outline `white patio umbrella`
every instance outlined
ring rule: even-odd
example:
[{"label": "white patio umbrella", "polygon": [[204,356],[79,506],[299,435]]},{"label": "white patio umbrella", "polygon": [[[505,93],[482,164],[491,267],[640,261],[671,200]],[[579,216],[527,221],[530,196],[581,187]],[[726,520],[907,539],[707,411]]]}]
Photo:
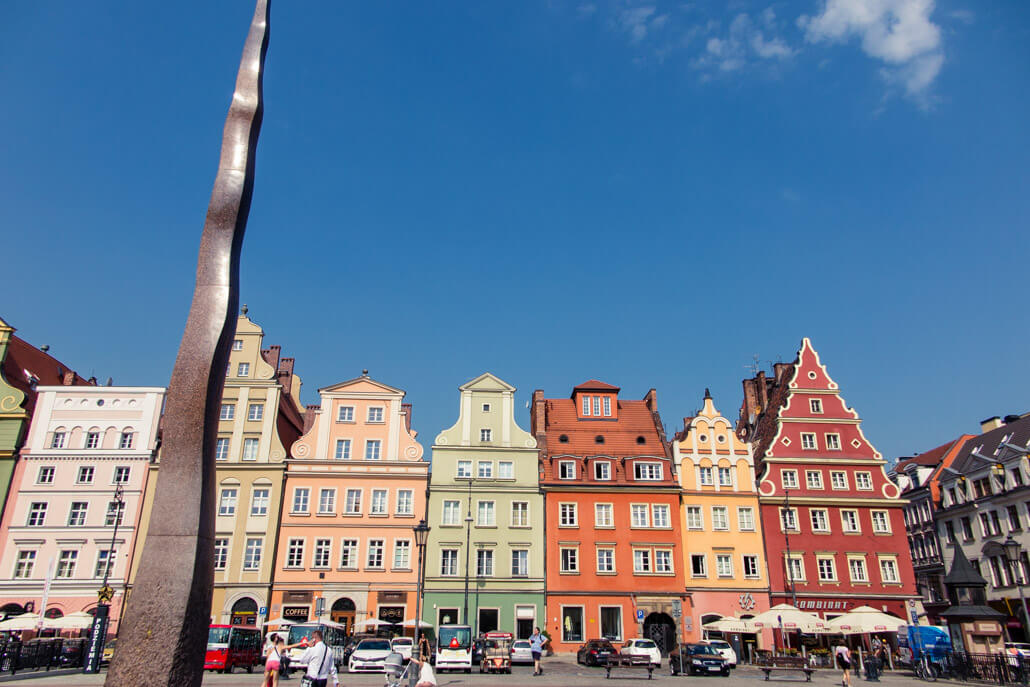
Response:
[{"label": "white patio umbrella", "polygon": [[807,633],[813,633],[822,631],[826,625],[825,621],[813,614],[804,612],[788,604],[780,604],[748,620],[755,628],[780,628],[784,630],[797,630]]},{"label": "white patio umbrella", "polygon": [[78,611],[59,618],[52,619],[44,618],[44,628],[58,630],[73,629],[78,630],[91,628],[94,620],[94,616],[86,612]]},{"label": "white patio umbrella", "polygon": [[897,632],[900,627],[907,624],[905,620],[882,612],[868,606],[860,606],[843,615],[834,618],[827,623],[827,630],[834,633],[847,634],[862,634],[882,632]]},{"label": "white patio umbrella", "polygon": [[33,630],[38,627],[40,620],[39,614],[33,613],[26,613],[12,617],[0,622],[0,631],[24,631]]},{"label": "white patio umbrella", "polygon": [[282,627],[287,627],[294,624],[296,622],[281,618],[276,618],[278,619],[273,619],[266,622],[265,625],[269,626]]},{"label": "white patio umbrella", "polygon": [[752,633],[759,629],[751,623],[751,619],[742,619],[731,617],[723,617],[711,622],[703,624],[702,627],[707,630],[734,633]]},{"label": "white patio umbrella", "polygon": [[405,620],[400,624],[404,627],[415,627],[416,623],[418,623],[418,627],[421,629],[433,628],[431,624],[424,621],[418,621],[414,618],[410,618]]},{"label": "white patio umbrella", "polygon": [[354,623],[354,628],[360,628],[364,629],[369,628],[376,628],[383,625],[388,625],[392,624],[384,621],[379,620],[375,618],[368,618],[368,619]]}]

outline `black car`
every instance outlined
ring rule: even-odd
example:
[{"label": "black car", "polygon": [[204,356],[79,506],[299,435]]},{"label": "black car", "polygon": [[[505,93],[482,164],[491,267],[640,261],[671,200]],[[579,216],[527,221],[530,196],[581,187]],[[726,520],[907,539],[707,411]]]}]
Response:
[{"label": "black car", "polygon": [[669,654],[670,675],[678,675],[681,671],[690,675],[700,674],[729,676],[730,668],[725,658],[720,655],[716,649],[707,644],[690,643],[680,645]]},{"label": "black car", "polygon": [[477,638],[473,640],[472,649],[472,665],[475,666],[481,664],[485,655],[485,648],[486,640],[482,638]]},{"label": "black car", "polygon": [[577,663],[590,666],[604,665],[607,661],[609,656],[617,654],[616,650],[610,641],[605,639],[591,639],[581,646],[577,652]]}]

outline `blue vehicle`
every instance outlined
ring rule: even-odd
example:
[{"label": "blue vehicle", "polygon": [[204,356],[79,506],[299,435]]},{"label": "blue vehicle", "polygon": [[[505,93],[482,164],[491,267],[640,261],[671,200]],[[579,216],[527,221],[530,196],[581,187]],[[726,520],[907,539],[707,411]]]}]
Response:
[{"label": "blue vehicle", "polygon": [[942,674],[946,659],[952,652],[951,638],[946,629],[936,626],[910,625],[899,628],[898,637],[899,649],[905,661],[910,664],[918,676],[928,680],[934,680]]}]

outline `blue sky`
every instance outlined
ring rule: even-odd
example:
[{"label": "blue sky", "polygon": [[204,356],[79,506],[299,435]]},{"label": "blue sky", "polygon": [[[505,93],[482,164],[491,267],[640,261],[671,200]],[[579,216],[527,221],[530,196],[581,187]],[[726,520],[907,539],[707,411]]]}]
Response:
[{"label": "blue sky", "polygon": [[[309,403],[319,388],[369,370],[374,377],[408,391],[423,444],[456,419],[458,385],[487,369],[518,386],[521,402],[537,387],[557,397],[591,376],[616,384],[635,399],[655,386],[664,422],[674,431],[710,386],[721,411],[734,418],[750,363],[792,359],[802,336],[809,336],[865,423],[866,435],[888,458],[928,449],[994,415],[1026,411],[1029,160],[1030,4],[963,0],[805,0],[797,2],[551,2],[492,3],[274,3],[255,196],[244,248],[241,297],[272,342],[296,359]],[[124,384],[167,384],[189,302],[197,249],[251,2],[208,3],[7,3],[0,12],[0,212],[8,289],[0,311],[23,335],[81,371]]]}]

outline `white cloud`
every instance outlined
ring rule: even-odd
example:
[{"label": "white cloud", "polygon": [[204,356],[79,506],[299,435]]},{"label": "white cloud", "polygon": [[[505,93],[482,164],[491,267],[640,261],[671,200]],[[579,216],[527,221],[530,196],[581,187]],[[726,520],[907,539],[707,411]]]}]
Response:
[{"label": "white cloud", "polygon": [[620,26],[629,33],[633,42],[638,42],[642,40],[646,37],[648,30],[648,19],[657,9],[653,6],[643,6],[629,9],[622,11],[619,20]]},{"label": "white cloud", "polygon": [[854,37],[859,37],[864,53],[887,64],[885,74],[890,81],[900,81],[910,96],[922,99],[944,64],[940,27],[930,20],[934,7],[934,0],[825,0],[822,11],[815,16],[802,15],[798,20],[798,26],[803,29],[807,42],[845,42]]},{"label": "white cloud", "polygon": [[759,15],[761,27],[748,14],[740,13],[734,18],[725,37],[710,37],[705,46],[705,54],[695,59],[692,66],[699,69],[714,68],[723,72],[736,71],[746,66],[750,60],[787,60],[796,53],[784,40],[774,35],[768,39],[764,31],[775,31],[775,15],[770,7]]}]

